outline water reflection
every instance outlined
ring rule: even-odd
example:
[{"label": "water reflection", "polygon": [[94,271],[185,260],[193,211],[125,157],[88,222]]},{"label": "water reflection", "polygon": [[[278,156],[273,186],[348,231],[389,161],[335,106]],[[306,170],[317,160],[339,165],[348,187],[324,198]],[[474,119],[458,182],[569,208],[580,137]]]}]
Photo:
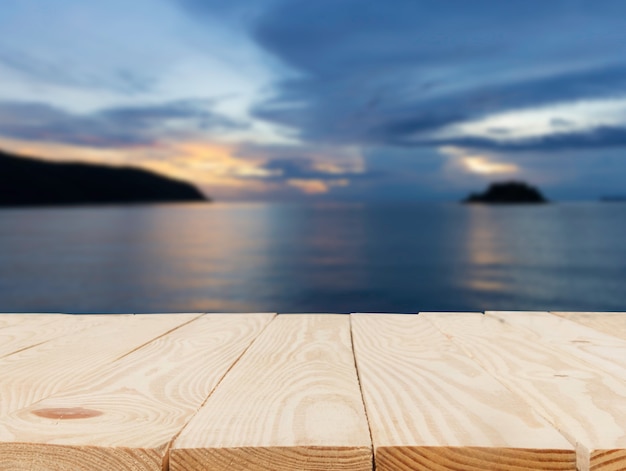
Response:
[{"label": "water reflection", "polygon": [[498,219],[496,218],[492,208],[481,206],[468,206],[469,218],[467,245],[467,249],[471,264],[477,267],[488,267],[501,265],[513,262],[511,253],[504,250],[500,244],[498,239],[499,229],[497,225]]},{"label": "water reflection", "polygon": [[[507,291],[508,285],[505,281],[502,272],[504,267],[514,265],[517,261],[513,259],[514,253],[502,246],[502,240],[507,236],[500,231],[509,229],[505,226],[501,227],[498,223],[497,212],[491,207],[473,205],[467,208],[469,222],[466,242],[468,260],[470,268],[464,281],[466,289],[476,297],[482,297],[477,295],[483,294],[492,299],[496,298]],[[484,309],[493,309],[485,305]]]},{"label": "water reflection", "polygon": [[250,306],[238,286],[261,276],[265,269],[264,246],[267,218],[253,208],[243,206],[234,208],[211,207],[174,205],[117,208],[5,211],[0,230],[2,253],[0,260],[3,268],[13,265],[14,271],[2,277],[4,281],[0,288],[9,305],[24,306],[44,304],[39,310],[94,312],[116,312],[223,310],[245,310]]},{"label": "water reflection", "polygon": [[626,310],[626,293],[622,288],[626,277],[626,205],[552,205],[537,207],[471,207],[459,205],[362,205],[310,206],[255,204],[216,204],[207,206],[185,205],[58,209],[5,210],[0,212],[0,298],[2,311],[111,312],[219,311],[344,312],[358,311],[413,312],[422,310],[547,309],[580,310]]},{"label": "water reflection", "polygon": [[472,268],[466,284],[472,293],[473,303],[483,309],[537,310],[558,309],[592,310],[602,306],[618,309],[623,305],[624,295],[618,295],[614,284],[616,276],[623,279],[626,246],[615,239],[617,233],[624,228],[624,220],[619,218],[626,207],[619,208],[598,204],[581,203],[541,206],[497,207],[471,207],[467,246]]}]

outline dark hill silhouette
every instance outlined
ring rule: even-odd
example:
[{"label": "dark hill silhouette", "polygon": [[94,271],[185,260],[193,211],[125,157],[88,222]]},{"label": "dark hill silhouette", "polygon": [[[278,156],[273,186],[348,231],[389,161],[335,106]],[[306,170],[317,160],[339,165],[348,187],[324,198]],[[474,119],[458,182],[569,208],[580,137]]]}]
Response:
[{"label": "dark hill silhouette", "polygon": [[523,182],[518,182],[512,181],[508,182],[492,183],[486,191],[482,193],[473,193],[462,202],[466,203],[510,204],[544,203],[548,202],[538,189]]},{"label": "dark hill silhouette", "polygon": [[0,206],[72,205],[77,204],[114,204],[160,202],[208,201],[202,193],[190,184],[172,179],[144,170],[128,167],[115,167],[78,163],[54,163],[15,155],[0,151]]}]

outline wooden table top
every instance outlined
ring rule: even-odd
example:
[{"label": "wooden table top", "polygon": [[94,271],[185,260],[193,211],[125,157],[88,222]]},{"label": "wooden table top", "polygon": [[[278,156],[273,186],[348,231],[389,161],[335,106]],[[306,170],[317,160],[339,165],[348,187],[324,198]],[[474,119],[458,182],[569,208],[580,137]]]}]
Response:
[{"label": "wooden table top", "polygon": [[626,313],[487,312],[481,313],[363,314],[156,314],[128,315],[0,314],[0,471],[173,470],[325,471],[492,470],[504,471],[545,470],[617,471],[626,469]]}]

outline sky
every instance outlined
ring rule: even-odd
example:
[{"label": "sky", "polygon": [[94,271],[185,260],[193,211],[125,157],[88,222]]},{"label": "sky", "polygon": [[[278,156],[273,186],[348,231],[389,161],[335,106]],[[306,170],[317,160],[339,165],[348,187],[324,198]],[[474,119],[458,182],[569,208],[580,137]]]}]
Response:
[{"label": "sky", "polygon": [[190,181],[217,200],[409,201],[456,200],[495,181],[523,180],[539,187],[551,199],[574,200],[626,194],[626,3],[622,0],[377,0],[132,0],[87,1],[83,0],[1,0],[0,19],[0,149],[50,159],[138,166]]}]

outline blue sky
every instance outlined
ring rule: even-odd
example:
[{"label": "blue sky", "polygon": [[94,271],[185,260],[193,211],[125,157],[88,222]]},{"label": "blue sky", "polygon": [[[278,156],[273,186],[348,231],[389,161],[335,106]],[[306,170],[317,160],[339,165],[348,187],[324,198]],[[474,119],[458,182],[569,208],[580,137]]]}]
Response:
[{"label": "blue sky", "polygon": [[147,0],[92,2],[81,0],[3,0],[0,12],[0,148],[48,158],[137,165],[193,181],[218,200],[290,200],[294,198],[352,200],[454,200],[495,180],[524,179],[538,186],[555,199],[594,199],[602,195],[623,194],[626,168],[626,2],[619,0],[588,1],[578,0],[388,0],[318,0],[306,3],[300,0]]}]

